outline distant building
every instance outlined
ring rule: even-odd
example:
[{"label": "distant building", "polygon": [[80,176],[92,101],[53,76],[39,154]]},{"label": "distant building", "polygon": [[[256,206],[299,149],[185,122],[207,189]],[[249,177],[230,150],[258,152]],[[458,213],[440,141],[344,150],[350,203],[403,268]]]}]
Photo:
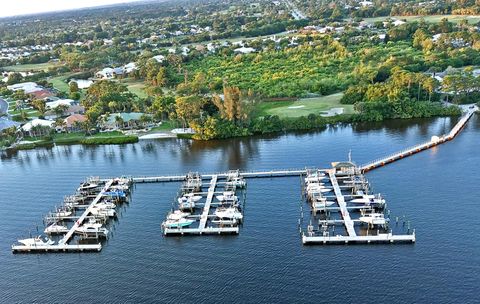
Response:
[{"label": "distant building", "polygon": [[105,122],[102,127],[106,128],[107,129],[113,129],[120,128],[118,129],[131,128],[136,127],[142,125],[141,118],[141,117],[146,114],[142,113],[111,113],[107,118]]},{"label": "distant building", "polygon": [[54,121],[48,120],[38,119],[34,119],[21,127],[22,132],[30,136],[41,136],[49,134],[54,125]]},{"label": "distant building", "polygon": [[69,107],[75,104],[76,103],[74,100],[70,99],[59,99],[51,102],[47,102],[46,105],[46,109],[52,109],[52,110],[61,105],[65,105]]},{"label": "distant building", "polygon": [[79,131],[80,129],[80,125],[81,123],[86,121],[87,119],[87,117],[83,115],[79,114],[73,114],[64,119],[65,125],[65,130],[69,132]]},{"label": "distant building", "polygon": [[157,56],[153,56],[152,59],[156,60],[158,63],[162,63],[165,59],[165,56],[163,55],[155,55]]},{"label": "distant building", "polygon": [[107,67],[100,71],[99,71],[95,74],[96,78],[101,79],[112,79],[116,77],[116,76],[123,75],[124,73],[124,69],[120,67],[113,68]]},{"label": "distant building", "polygon": [[240,47],[242,48],[238,48],[233,51],[236,53],[249,54],[256,51],[254,48],[248,47]]},{"label": "distant building", "polygon": [[23,90],[26,94],[30,94],[34,92],[43,90],[44,88],[40,86],[34,82],[23,82],[25,83],[20,83],[8,86],[6,87],[10,90],[14,91]]}]

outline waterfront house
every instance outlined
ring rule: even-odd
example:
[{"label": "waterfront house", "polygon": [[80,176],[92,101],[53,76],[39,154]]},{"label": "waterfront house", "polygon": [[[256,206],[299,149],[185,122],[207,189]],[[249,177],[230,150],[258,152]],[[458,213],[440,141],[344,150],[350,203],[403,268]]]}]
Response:
[{"label": "waterfront house", "polygon": [[143,126],[143,123],[141,119],[142,116],[146,114],[142,113],[135,113],[113,113],[104,119],[105,121],[101,127],[108,129],[128,129]]},{"label": "waterfront house", "polygon": [[21,131],[25,134],[23,135],[31,136],[35,137],[49,135],[52,130],[54,125],[54,121],[50,120],[36,119],[34,119],[21,127]]},{"label": "waterfront house", "polygon": [[88,118],[84,115],[80,114],[73,114],[64,119],[65,125],[65,130],[68,132],[73,132],[78,131],[82,128],[80,128],[81,123],[85,122],[87,119]]}]

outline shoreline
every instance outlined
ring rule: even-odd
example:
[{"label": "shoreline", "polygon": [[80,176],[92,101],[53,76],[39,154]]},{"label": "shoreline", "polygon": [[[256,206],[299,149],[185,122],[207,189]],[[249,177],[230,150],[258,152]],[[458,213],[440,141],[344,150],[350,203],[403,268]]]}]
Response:
[{"label": "shoreline", "polygon": [[[192,138],[192,136],[184,136],[181,134],[175,134],[171,132],[159,131],[161,132],[145,133],[143,135],[139,133],[135,134],[108,136],[101,136],[102,132],[97,136],[85,136],[58,138],[40,138],[34,141],[24,141],[19,143],[14,147],[6,147],[0,148],[0,151],[10,151],[31,150],[37,148],[39,148],[68,145],[82,145],[91,146],[132,144],[137,143],[141,140],[172,139],[172,138],[193,140],[200,141],[210,141],[208,140],[197,140]],[[308,132],[312,132],[321,130],[329,126],[340,124],[347,124],[352,125],[356,123],[361,123],[361,121],[354,121],[350,115],[339,115],[338,120],[318,127],[298,130],[296,129],[288,129],[279,131],[256,134],[252,134],[247,136],[235,136],[227,138],[217,138],[211,140],[222,140],[240,137],[252,137],[258,135],[263,135],[285,133],[292,133],[301,131]],[[406,121],[416,119],[429,119],[439,117],[460,117],[460,115],[438,115],[438,116],[411,118],[407,119],[400,119]],[[390,121],[394,119],[386,119],[380,122]]]}]

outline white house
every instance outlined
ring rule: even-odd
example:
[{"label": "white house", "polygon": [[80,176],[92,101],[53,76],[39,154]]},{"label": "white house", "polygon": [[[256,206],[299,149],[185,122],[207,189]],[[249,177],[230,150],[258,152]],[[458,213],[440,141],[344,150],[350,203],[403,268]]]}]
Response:
[{"label": "white house", "polygon": [[46,102],[46,109],[54,109],[59,106],[61,105],[65,105],[69,107],[75,103],[75,101],[71,99],[60,99],[50,102]]},{"label": "white house", "polygon": [[358,3],[363,7],[368,7],[373,6],[373,2],[371,1],[362,1]]},{"label": "white house", "polygon": [[103,79],[112,79],[119,75],[123,75],[124,73],[124,69],[120,67],[114,68],[107,67],[100,71],[95,74],[96,78]]},{"label": "white house", "polygon": [[395,26],[397,26],[405,24],[407,22],[400,20],[395,20],[392,24]]},{"label": "white house", "polygon": [[156,60],[158,63],[162,63],[165,59],[165,56],[161,55],[155,55],[157,56],[153,56],[152,59]]},{"label": "white house", "polygon": [[20,83],[8,86],[6,87],[10,90],[15,91],[22,90],[27,94],[29,94],[38,91],[43,90],[43,88],[35,83],[36,82],[23,82],[25,83]]},{"label": "white house", "polygon": [[137,67],[135,62],[131,62],[129,63],[123,67],[124,72],[128,74],[138,69],[137,68]]},{"label": "white house", "polygon": [[31,136],[38,135],[42,135],[46,133],[41,131],[37,133],[31,131],[33,128],[39,126],[47,128],[52,128],[55,122],[50,120],[36,119],[35,119],[31,121],[22,126],[21,129],[22,131],[31,135]]},{"label": "white house", "polygon": [[256,51],[254,48],[248,47],[240,47],[242,48],[238,48],[233,51],[236,53],[249,54]]}]

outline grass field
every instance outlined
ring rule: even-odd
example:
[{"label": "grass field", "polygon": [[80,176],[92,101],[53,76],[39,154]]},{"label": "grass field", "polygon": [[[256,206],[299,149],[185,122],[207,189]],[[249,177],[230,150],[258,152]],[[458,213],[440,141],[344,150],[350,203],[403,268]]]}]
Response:
[{"label": "grass field", "polygon": [[457,23],[463,19],[467,19],[470,24],[476,23],[480,21],[480,15],[430,15],[428,16],[397,16],[383,17],[365,18],[364,20],[370,23],[373,23],[379,21],[383,21],[388,18],[397,19],[403,20],[404,19],[408,21],[419,21],[423,18],[427,22],[435,23],[440,22],[443,18],[447,18],[451,22]]},{"label": "grass field", "polygon": [[50,78],[49,81],[50,82],[52,83],[54,88],[60,91],[67,93],[69,92],[69,86],[65,81],[65,80],[72,75],[69,74],[59,76]]},{"label": "grass field", "polygon": [[147,95],[144,90],[145,86],[144,82],[141,80],[126,80],[121,82],[126,85],[127,85],[128,90],[132,93],[136,95],[141,98],[145,98],[148,96]]},{"label": "grass field", "polygon": [[8,71],[18,72],[39,71],[45,71],[52,67],[60,66],[62,64],[55,62],[46,62],[48,63],[34,64],[24,64],[8,66],[2,68],[3,70]]},{"label": "grass field", "polygon": [[348,105],[340,104],[340,100],[344,93],[337,93],[332,95],[310,98],[300,99],[296,101],[286,101],[264,102],[259,103],[257,107],[257,116],[276,115],[282,118],[293,117],[307,116],[310,114],[320,114],[333,108],[344,108],[344,114],[350,114],[354,113],[353,105]]}]

